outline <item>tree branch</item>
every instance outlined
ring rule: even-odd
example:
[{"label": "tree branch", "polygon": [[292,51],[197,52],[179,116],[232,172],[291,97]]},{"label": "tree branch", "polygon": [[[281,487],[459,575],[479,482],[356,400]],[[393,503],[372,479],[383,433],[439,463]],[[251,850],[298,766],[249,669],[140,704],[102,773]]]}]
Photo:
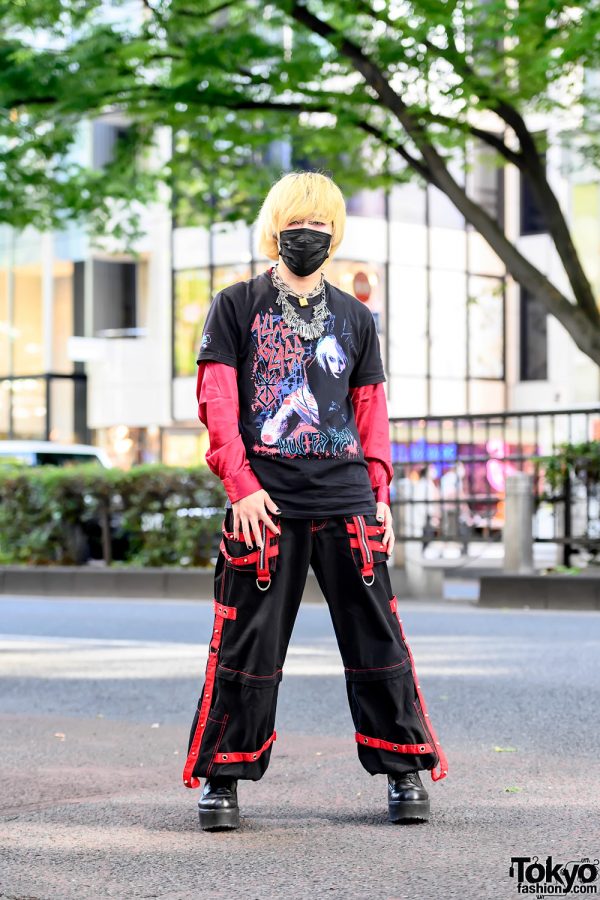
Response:
[{"label": "tree branch", "polygon": [[[542,299],[548,311],[563,323],[579,347],[598,361],[600,360],[600,334],[596,333],[590,336],[590,320],[588,312],[580,305],[574,306],[508,239],[498,224],[484,209],[469,198],[463,188],[457,183],[448,170],[443,159],[435,149],[403,100],[392,88],[378,67],[351,41],[328,24],[312,14],[299,0],[294,0],[290,9],[291,16],[310,30],[324,38],[351,60],[354,66],[377,93],[386,107],[396,116],[421,152],[435,185],[443,191],[471,224],[480,232],[518,281]],[[590,355],[590,341],[594,342],[594,352]],[[576,286],[572,285],[575,294]]]}]

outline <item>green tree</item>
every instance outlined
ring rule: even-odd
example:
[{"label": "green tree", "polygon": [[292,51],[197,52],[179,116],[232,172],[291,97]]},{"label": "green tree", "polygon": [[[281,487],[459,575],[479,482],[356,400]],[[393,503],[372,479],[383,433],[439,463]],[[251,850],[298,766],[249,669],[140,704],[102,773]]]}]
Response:
[{"label": "green tree", "polygon": [[[141,0],[138,9],[129,2],[102,4],[97,0],[6,0],[0,6],[4,27],[0,47],[0,96],[3,110],[0,217],[17,226],[51,227],[63,224],[66,217],[84,219],[92,230],[125,237],[136,233],[136,200],[155,198],[161,181],[173,190],[179,215],[201,224],[238,219],[253,220],[262,196],[283,168],[273,151],[273,138],[288,142],[315,167],[331,172],[346,193],[415,179],[439,188],[496,252],[512,276],[545,304],[583,352],[600,365],[600,314],[593,289],[544,166],[544,139],[530,127],[539,117],[551,123],[576,164],[597,171],[600,162],[598,81],[593,76],[600,64],[600,9],[598,5],[558,0],[336,0],[275,0],[266,4],[250,0]],[[496,165],[516,167],[526,179],[566,274],[566,292],[527,259],[494,216],[466,190],[453,172],[474,140],[488,148]],[[72,154],[80,120],[108,114],[122,114],[131,125],[110,164],[95,170]],[[172,136],[170,158],[153,167],[149,151],[162,129]]]}]

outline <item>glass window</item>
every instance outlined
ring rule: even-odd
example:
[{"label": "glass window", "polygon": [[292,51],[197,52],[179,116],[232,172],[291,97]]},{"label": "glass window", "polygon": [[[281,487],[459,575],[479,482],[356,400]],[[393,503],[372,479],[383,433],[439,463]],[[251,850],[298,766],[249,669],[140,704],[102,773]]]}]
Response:
[{"label": "glass window", "polygon": [[575,243],[586,272],[594,287],[598,299],[600,300],[600,185],[596,183],[583,183],[572,185],[572,231]]},{"label": "glass window", "polygon": [[431,344],[431,376],[441,378],[457,378],[466,376],[466,276],[462,273],[441,270],[430,272],[431,296],[430,332]]},{"label": "glass window", "polygon": [[419,224],[425,224],[426,216],[426,190],[414,181],[404,184],[394,185],[390,191],[389,198],[389,213],[391,221]]},{"label": "glass window", "polygon": [[10,333],[11,325],[9,317],[8,290],[8,270],[4,268],[0,270],[0,376],[10,374]]},{"label": "glass window", "polygon": [[52,378],[50,382],[50,412],[51,418],[49,430],[49,439],[61,443],[70,443],[75,442],[76,438],[74,424],[74,382],[70,379],[64,379]]},{"label": "glass window", "polygon": [[10,406],[11,384],[10,380],[0,380],[0,440],[5,440],[10,438]]},{"label": "glass window", "polygon": [[420,416],[427,408],[427,388],[425,378],[418,378],[400,377],[394,380],[393,389],[390,390],[390,415],[397,416]]},{"label": "glass window", "polygon": [[68,358],[67,347],[68,338],[74,334],[73,301],[73,264],[68,262],[54,262],[53,293],[53,322],[51,371],[61,373],[71,373],[73,369],[73,362]]},{"label": "glass window", "polygon": [[12,403],[13,435],[15,439],[45,439],[46,433],[46,389],[45,380],[40,378],[36,379],[24,378],[13,381],[12,386],[13,399]]},{"label": "glass window", "polygon": [[194,431],[180,432],[173,432],[166,430],[163,434],[163,462],[168,465],[175,466],[196,466],[202,464],[206,448],[203,444],[202,433]]},{"label": "glass window", "polygon": [[428,186],[429,208],[429,220],[431,225],[449,228],[464,229],[465,219],[448,197],[439,189],[431,185]]},{"label": "glass window", "polygon": [[505,387],[503,381],[494,381],[490,380],[480,381],[474,379],[469,381],[469,412],[478,413],[485,413],[491,411],[500,411],[504,409],[506,404],[505,399]]},{"label": "glass window", "polygon": [[213,269],[213,296],[219,291],[240,281],[247,281],[251,276],[250,266],[246,263],[241,263],[237,265],[218,266]]},{"label": "glass window", "polygon": [[129,128],[126,124],[115,122],[110,122],[99,120],[92,122],[92,156],[94,168],[101,169],[109,165],[116,157],[118,150],[118,144],[126,140]]},{"label": "glass window", "polygon": [[468,281],[469,289],[468,307],[469,329],[469,373],[471,377],[503,379],[504,375],[503,354],[504,332],[504,309],[503,282],[499,279],[470,276]]},{"label": "glass window", "polygon": [[43,324],[41,267],[37,264],[15,267],[14,274],[13,346],[13,373],[19,375],[33,375],[44,371],[43,346]]},{"label": "glass window", "polygon": [[[212,230],[212,261],[218,269],[219,267],[236,272],[239,268],[249,273],[251,257],[250,247],[251,235],[247,225],[242,221],[237,222],[217,223]],[[239,276],[244,280],[250,276]],[[240,280],[239,277],[232,280]]]},{"label": "glass window", "polygon": [[437,379],[433,378],[430,384],[430,415],[454,415],[459,414],[466,409],[466,380],[462,379]]},{"label": "glass window", "polygon": [[430,251],[430,266],[435,269],[452,269],[462,271],[466,270],[466,231],[457,229],[432,227],[429,229]]},{"label": "glass window", "polygon": [[[519,172],[520,188],[520,233],[523,235],[529,235],[543,233],[547,231],[547,227],[544,215],[537,202],[531,184],[531,179],[527,173]],[[541,151],[542,165],[546,166],[546,153]],[[543,141],[543,134],[537,135],[539,141]]]},{"label": "glass window", "polygon": [[[427,295],[426,274],[423,269],[404,267],[390,266],[390,300],[389,304],[390,326],[390,374],[396,376],[420,376],[424,378],[427,372]],[[404,416],[410,414],[402,399],[401,404]],[[425,407],[421,407],[416,413],[422,413]]]},{"label": "glass window", "polygon": [[425,269],[428,263],[428,248],[429,230],[424,226],[399,222],[390,222],[390,258],[395,265],[415,267]]},{"label": "glass window", "polygon": [[522,381],[531,380],[547,380],[547,312],[541,301],[521,285],[520,290],[520,377]]},{"label": "glass window", "polygon": [[379,336],[382,359],[385,368],[387,362],[385,358],[385,344],[384,337],[386,328],[385,317],[385,267],[379,264],[332,259],[324,268],[325,278],[332,284],[361,300],[371,311],[374,317]]},{"label": "glass window", "polygon": [[139,259],[137,262],[137,309],[136,318],[138,327],[146,329],[148,325],[149,291],[149,259]]},{"label": "glass window", "polygon": [[136,262],[94,259],[92,265],[94,309],[93,322],[95,336],[101,336],[106,332],[134,329],[137,325],[137,267]]},{"label": "glass window", "polygon": [[180,270],[175,273],[175,331],[174,338],[175,372],[176,376],[190,376],[196,373],[196,360],[199,349],[202,332],[210,301],[208,269],[194,269],[192,270]]},{"label": "glass window", "polygon": [[[503,187],[504,169],[494,163],[494,157],[495,151],[483,142],[475,138],[472,154],[472,170],[467,173],[468,191],[469,195],[480,205],[498,222],[502,222],[503,214]],[[498,132],[497,137],[502,139],[502,134]]]},{"label": "glass window", "polygon": [[380,188],[376,190],[363,189],[348,197],[346,203],[346,211],[348,215],[375,217],[385,217],[385,194],[384,189]]},{"label": "glass window", "polygon": [[503,275],[505,270],[504,264],[487,242],[484,237],[469,226],[467,239],[468,243],[468,268],[470,272],[476,273],[482,275]]}]

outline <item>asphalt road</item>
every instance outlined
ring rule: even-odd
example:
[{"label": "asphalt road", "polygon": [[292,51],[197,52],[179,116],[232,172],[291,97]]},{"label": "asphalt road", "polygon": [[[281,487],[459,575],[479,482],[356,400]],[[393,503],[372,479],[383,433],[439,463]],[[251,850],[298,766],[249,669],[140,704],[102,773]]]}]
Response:
[{"label": "asphalt road", "polygon": [[369,776],[358,762],[340,660],[326,606],[302,604],[287,658],[279,696],[277,735],[268,771],[260,782],[240,782],[241,830],[209,834],[198,829],[196,807],[199,792],[185,789],[180,781],[189,727],[202,682],[213,613],[209,602],[81,601],[0,597],[0,897],[24,900],[67,898],[192,898],[270,900],[325,897],[342,900],[429,900],[436,898],[510,898],[519,896],[516,880],[508,875],[511,856],[552,857],[555,863],[600,856],[600,613],[482,610],[457,603],[402,603],[400,612],[433,723],[448,758],[449,777],[434,784],[426,772],[423,780],[432,800],[432,818],[426,825],[392,825],[387,818],[385,776]]}]

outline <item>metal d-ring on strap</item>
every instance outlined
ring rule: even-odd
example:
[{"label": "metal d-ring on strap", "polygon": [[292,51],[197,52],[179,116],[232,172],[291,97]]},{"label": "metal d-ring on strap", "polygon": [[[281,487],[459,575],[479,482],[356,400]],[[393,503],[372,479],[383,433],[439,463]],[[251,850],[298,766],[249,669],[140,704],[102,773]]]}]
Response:
[{"label": "metal d-ring on strap", "polygon": [[[269,555],[271,535],[267,531],[265,522],[261,521],[259,527],[260,527],[263,546],[258,550],[257,561],[257,576],[261,573],[268,574],[269,570]],[[266,586],[262,587],[258,576],[256,579],[257,587],[264,592],[270,587],[272,578],[269,576]]]},{"label": "metal d-ring on strap", "polygon": [[[354,517],[355,531],[361,554],[364,563],[361,567],[361,577],[365,586],[372,586],[374,582],[375,578],[373,567],[373,559],[365,524],[364,517],[360,514]],[[369,582],[365,580],[365,575],[363,569],[370,569],[371,570],[372,580]]]}]

